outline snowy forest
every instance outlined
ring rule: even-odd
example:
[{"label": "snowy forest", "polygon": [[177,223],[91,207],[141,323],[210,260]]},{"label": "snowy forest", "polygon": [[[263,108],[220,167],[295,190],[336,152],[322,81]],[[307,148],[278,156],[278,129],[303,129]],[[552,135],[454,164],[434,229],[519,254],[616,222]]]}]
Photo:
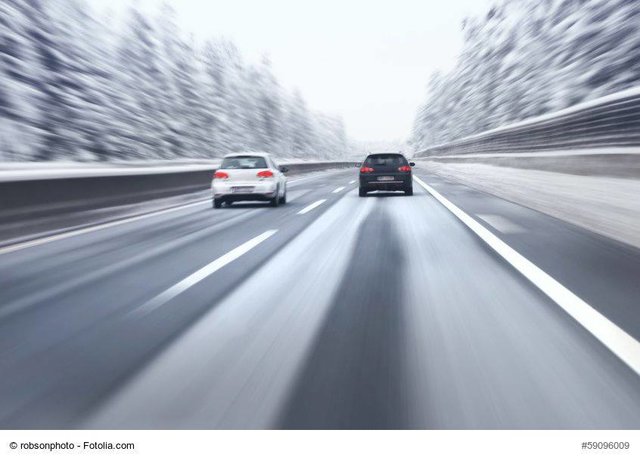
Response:
[{"label": "snowy forest", "polygon": [[420,108],[416,117],[411,143],[416,151],[500,126],[564,108],[640,84],[640,0],[504,0],[494,5],[484,16],[466,19],[463,23],[464,44],[455,66],[450,72],[434,74],[428,84],[427,101]]},{"label": "snowy forest", "polygon": [[331,158],[344,154],[347,141],[342,119],[311,111],[299,93],[285,91],[273,74],[268,59],[256,64],[246,63],[233,43],[220,39],[198,44],[178,28],[173,10],[166,6],[152,18],[133,7],[117,25],[110,17],[100,17],[85,0],[0,0],[0,161],[48,161],[53,160],[114,161],[136,159],[218,158],[231,151],[264,150],[286,158]]}]

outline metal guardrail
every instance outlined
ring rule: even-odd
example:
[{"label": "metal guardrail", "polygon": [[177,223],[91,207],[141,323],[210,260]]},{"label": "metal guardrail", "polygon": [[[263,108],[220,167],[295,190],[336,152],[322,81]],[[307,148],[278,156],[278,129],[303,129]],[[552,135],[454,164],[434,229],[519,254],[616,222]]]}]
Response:
[{"label": "metal guardrail", "polygon": [[640,146],[640,88],[634,88],[586,103],[580,104],[558,112],[534,118],[474,135],[451,142],[434,146],[418,152],[417,157],[457,155],[484,153],[518,153],[605,147],[615,148],[622,147]]}]

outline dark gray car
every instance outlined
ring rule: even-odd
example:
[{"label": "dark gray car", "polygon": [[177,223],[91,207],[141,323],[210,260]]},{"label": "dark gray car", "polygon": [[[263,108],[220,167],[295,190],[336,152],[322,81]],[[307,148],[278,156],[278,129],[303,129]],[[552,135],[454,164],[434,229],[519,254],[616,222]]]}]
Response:
[{"label": "dark gray car", "polygon": [[409,162],[401,153],[377,153],[368,155],[360,168],[359,185],[359,194],[362,198],[369,192],[374,190],[391,191],[404,191],[406,195],[413,195],[412,178],[412,172],[411,167],[416,165],[412,162]]}]

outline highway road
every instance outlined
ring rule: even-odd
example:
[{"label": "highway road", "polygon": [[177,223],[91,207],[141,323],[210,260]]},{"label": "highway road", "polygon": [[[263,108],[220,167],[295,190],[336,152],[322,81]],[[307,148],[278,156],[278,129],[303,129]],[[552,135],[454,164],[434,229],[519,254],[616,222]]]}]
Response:
[{"label": "highway road", "polygon": [[[640,252],[529,209],[442,179],[417,167],[413,197],[381,192],[362,199],[357,194],[357,169],[316,173],[290,181],[288,205],[276,208],[250,203],[214,210],[204,201],[26,245],[0,248],[0,427],[7,429],[44,428],[327,428],[640,429],[640,381],[635,354],[640,336]],[[458,209],[491,234],[483,240],[454,210]],[[522,266],[509,250],[525,258],[530,265]],[[538,269],[546,278],[529,273]]]}]

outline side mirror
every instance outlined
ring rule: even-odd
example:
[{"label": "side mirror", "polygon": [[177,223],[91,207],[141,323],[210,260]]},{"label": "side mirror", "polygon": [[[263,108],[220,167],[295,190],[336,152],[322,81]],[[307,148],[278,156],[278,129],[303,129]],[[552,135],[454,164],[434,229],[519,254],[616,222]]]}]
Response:
[{"label": "side mirror", "polygon": [[408,164],[412,167],[415,166],[415,162],[411,162]]},{"label": "side mirror", "polygon": [[289,171],[289,168],[285,166],[280,166],[279,169],[280,172],[285,173]]}]

